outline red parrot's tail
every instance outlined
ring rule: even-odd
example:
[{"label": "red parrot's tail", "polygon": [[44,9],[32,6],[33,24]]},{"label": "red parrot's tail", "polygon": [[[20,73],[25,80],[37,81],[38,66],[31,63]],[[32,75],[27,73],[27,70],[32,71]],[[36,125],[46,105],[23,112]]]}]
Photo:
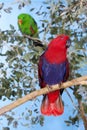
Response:
[{"label": "red parrot's tail", "polygon": [[52,115],[57,116],[61,115],[64,111],[64,107],[62,102],[60,94],[58,97],[54,102],[50,102],[47,95],[46,95],[43,100],[41,106],[41,113],[48,116]]}]

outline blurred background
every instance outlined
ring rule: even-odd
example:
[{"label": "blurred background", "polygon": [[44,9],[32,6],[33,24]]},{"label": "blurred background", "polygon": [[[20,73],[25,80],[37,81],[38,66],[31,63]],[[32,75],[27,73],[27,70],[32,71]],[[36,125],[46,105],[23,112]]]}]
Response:
[{"label": "blurred background", "polygon": [[[32,44],[32,40],[30,41],[21,33],[18,27],[18,15],[22,13],[26,13],[31,15],[37,23],[38,28],[39,32],[39,38],[42,42],[44,46],[47,46],[51,39],[55,38],[59,34],[66,34],[70,36],[71,42],[71,46],[68,51],[68,56],[70,64],[70,75],[69,80],[85,75],[87,75],[87,1],[85,0],[40,0],[0,0],[0,108],[38,89],[39,89],[38,75],[37,70],[38,58],[45,50],[41,47],[37,47]],[[40,111],[40,107],[42,96],[36,98],[22,105],[15,109],[0,116],[0,130],[13,130],[17,129],[26,130],[42,130],[47,129],[51,130],[55,129],[56,130],[65,130],[63,129],[72,130],[87,130],[86,126],[87,112],[87,86],[78,85],[80,86],[72,86],[72,89],[68,88],[67,90],[69,95],[64,90],[62,97],[64,104],[65,110],[63,115],[58,117],[49,116],[48,117],[41,115]],[[80,109],[82,103],[84,117],[82,116],[82,112]],[[73,103],[72,103],[71,99],[72,97]]]}]

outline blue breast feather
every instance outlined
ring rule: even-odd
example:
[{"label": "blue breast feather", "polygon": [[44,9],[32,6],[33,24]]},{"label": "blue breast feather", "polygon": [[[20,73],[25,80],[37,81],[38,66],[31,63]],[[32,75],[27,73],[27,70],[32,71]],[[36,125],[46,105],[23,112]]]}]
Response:
[{"label": "blue breast feather", "polygon": [[58,64],[54,64],[56,63],[52,64],[53,63],[50,64],[44,57],[42,60],[42,70],[43,80],[44,80],[46,84],[51,85],[57,84],[62,82],[64,79],[64,77],[66,73],[66,62],[65,62]]}]

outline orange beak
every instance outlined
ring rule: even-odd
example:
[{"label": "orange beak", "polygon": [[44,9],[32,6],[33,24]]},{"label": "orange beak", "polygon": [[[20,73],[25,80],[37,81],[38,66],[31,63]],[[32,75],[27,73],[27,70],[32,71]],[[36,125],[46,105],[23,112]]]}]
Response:
[{"label": "orange beak", "polygon": [[18,19],[18,24],[21,25],[22,24],[22,20],[20,19]]}]

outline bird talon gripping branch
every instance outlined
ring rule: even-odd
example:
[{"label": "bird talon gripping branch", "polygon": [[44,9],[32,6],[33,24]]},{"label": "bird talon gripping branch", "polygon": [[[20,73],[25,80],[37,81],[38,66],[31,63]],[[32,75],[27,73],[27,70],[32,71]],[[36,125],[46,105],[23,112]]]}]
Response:
[{"label": "bird talon gripping branch", "polygon": [[52,86],[51,85],[47,85],[47,86],[49,93],[52,89]]},{"label": "bird talon gripping branch", "polygon": [[61,90],[61,87],[63,83],[61,81],[58,85],[58,86]]}]

